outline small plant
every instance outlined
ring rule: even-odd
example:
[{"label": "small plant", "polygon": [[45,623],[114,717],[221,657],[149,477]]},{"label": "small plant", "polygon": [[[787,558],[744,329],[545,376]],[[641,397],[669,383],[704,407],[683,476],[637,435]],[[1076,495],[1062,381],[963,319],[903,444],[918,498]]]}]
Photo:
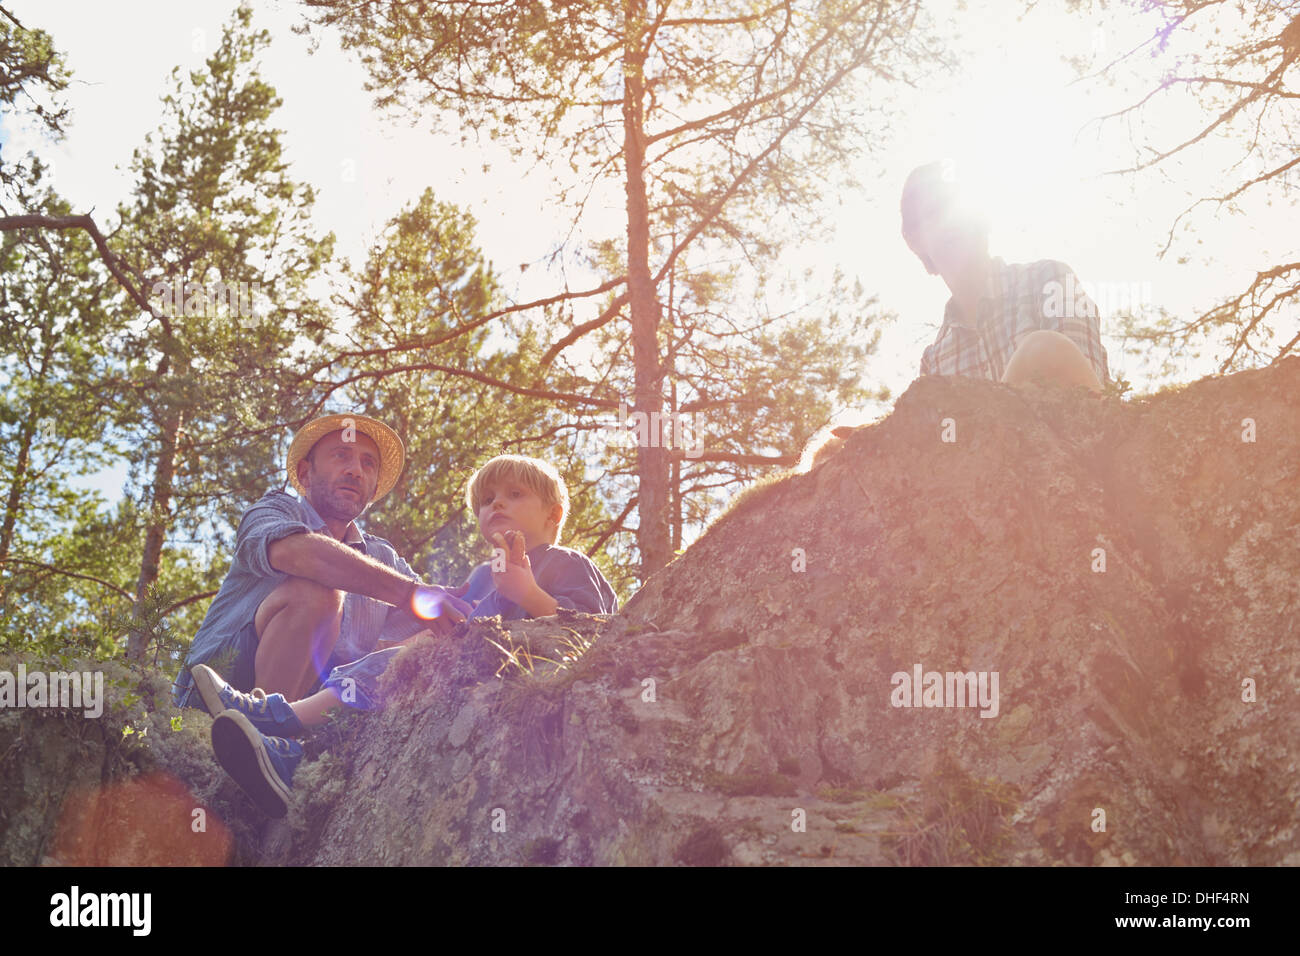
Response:
[{"label": "small plant", "polygon": [[1129,381],[1118,375],[1114,375],[1111,380],[1104,385],[1102,394],[1107,397],[1112,397],[1122,399],[1124,395],[1132,389],[1132,385]]},{"label": "small plant", "polygon": [[[501,652],[504,659],[494,676],[502,679],[502,671],[512,668],[519,673],[533,677],[551,677],[574,666],[593,646],[593,642],[567,626],[566,630],[571,636],[559,636],[554,638],[559,659],[533,653],[529,643],[517,643],[507,630],[503,635],[506,646],[487,636],[483,638]],[[538,674],[537,663],[550,664],[552,669],[548,673]]]},{"label": "small plant", "polygon": [[891,844],[902,865],[936,865],[972,864],[983,866],[1000,864],[1011,837],[1009,820],[1015,809],[1018,793],[1013,786],[994,780],[976,780],[949,757],[945,756],[934,774],[923,780],[920,807],[901,805],[896,809],[903,819],[903,829],[892,835]]},{"label": "small plant", "polygon": [[146,649],[146,657],[155,668],[163,667],[165,661],[184,656],[186,645],[166,618],[176,607],[175,595],[151,586],[142,601],[134,605],[120,605],[108,613],[100,626],[99,638],[117,644],[124,635],[140,635]]}]

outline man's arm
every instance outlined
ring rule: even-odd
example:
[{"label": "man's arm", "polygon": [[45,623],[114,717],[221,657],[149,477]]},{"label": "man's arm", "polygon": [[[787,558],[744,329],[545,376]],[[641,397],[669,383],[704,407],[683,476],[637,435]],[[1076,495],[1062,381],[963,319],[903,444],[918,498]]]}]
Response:
[{"label": "man's arm", "polygon": [[397,570],[303,524],[296,501],[285,493],[271,491],[247,510],[241,519],[236,535],[235,562],[245,573],[262,576],[285,574],[309,579],[330,588],[364,595],[409,612],[412,608],[411,599],[418,586],[428,592],[429,603],[448,605],[455,613],[444,615],[451,622],[471,613],[469,606],[441,589],[425,585],[407,564],[399,558]]},{"label": "man's arm", "polygon": [[[396,606],[387,612],[379,640],[383,642],[402,642],[431,627],[436,634],[444,634],[473,612],[472,602],[462,599],[466,586],[453,589],[438,585],[427,585],[417,571],[383,539],[372,539],[382,552],[391,553],[392,565],[401,575],[420,581],[424,596],[404,606]],[[386,555],[380,559],[381,563],[388,564]],[[430,622],[429,614],[435,615],[435,619]]]},{"label": "man's arm", "polygon": [[308,579],[333,589],[362,594],[395,606],[408,607],[414,589],[420,582],[388,567],[327,535],[300,531],[274,541],[267,546],[268,563],[276,570],[289,575]]}]

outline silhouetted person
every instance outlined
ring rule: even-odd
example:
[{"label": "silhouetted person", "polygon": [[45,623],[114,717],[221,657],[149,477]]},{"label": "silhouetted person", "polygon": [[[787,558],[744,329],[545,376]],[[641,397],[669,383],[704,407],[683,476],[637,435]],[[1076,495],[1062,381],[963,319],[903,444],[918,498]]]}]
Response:
[{"label": "silhouetted person", "polygon": [[942,161],[917,167],[907,178],[901,200],[902,236],[929,273],[942,277],[952,294],[945,307],[944,321],[936,339],[922,354],[921,375],[952,375],[976,377],[1014,384],[1027,381],[1063,386],[1083,385],[1099,394],[1108,378],[1107,355],[1101,343],[1097,310],[1071,269],[1061,261],[1043,260],[1026,264],[1010,264],[988,254],[988,222],[958,183],[952,162]]}]

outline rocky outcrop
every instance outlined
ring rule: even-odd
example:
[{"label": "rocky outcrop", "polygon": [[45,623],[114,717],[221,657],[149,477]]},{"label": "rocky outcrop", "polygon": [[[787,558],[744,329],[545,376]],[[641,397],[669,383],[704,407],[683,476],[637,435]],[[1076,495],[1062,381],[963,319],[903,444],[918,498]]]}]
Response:
[{"label": "rocky outcrop", "polygon": [[[921,378],[881,423],[860,430],[815,469],[754,488],[608,623],[579,616],[486,630],[413,648],[392,676],[396,699],[386,713],[369,719],[327,771],[348,781],[326,805],[303,798],[319,832],[294,846],[294,860],[321,864],[740,863],[1299,864],[1300,743],[1300,359],[1240,374],[1129,403],[965,379]],[[553,652],[556,637],[595,642],[578,663],[552,677],[496,672],[511,641]],[[923,706],[953,699],[966,681],[946,680],[937,698],[931,673],[986,675],[986,706]]]},{"label": "rocky outcrop", "polygon": [[299,771],[293,820],[258,846],[245,835],[256,813],[230,785],[213,788],[206,768],[174,766],[176,780],[195,781],[234,841],[234,860],[326,864],[1283,864],[1300,864],[1300,753],[1300,357],[1267,369],[1213,379],[1133,402],[964,379],[920,378],[883,421],[857,431],[813,469],[751,488],[693,545],[610,619],[571,614],[519,624],[479,623],[457,637],[417,641],[385,675],[391,700],[384,713],[354,716],[331,730],[329,748]]}]

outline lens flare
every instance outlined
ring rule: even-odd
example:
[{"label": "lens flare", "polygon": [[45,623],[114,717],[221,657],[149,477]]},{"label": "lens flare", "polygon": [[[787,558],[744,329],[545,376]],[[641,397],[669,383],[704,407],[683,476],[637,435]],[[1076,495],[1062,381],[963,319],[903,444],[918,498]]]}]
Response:
[{"label": "lens flare", "polygon": [[418,588],[413,595],[411,600],[412,610],[415,615],[424,620],[431,620],[440,616],[445,606],[445,601],[441,592],[432,589]]}]

